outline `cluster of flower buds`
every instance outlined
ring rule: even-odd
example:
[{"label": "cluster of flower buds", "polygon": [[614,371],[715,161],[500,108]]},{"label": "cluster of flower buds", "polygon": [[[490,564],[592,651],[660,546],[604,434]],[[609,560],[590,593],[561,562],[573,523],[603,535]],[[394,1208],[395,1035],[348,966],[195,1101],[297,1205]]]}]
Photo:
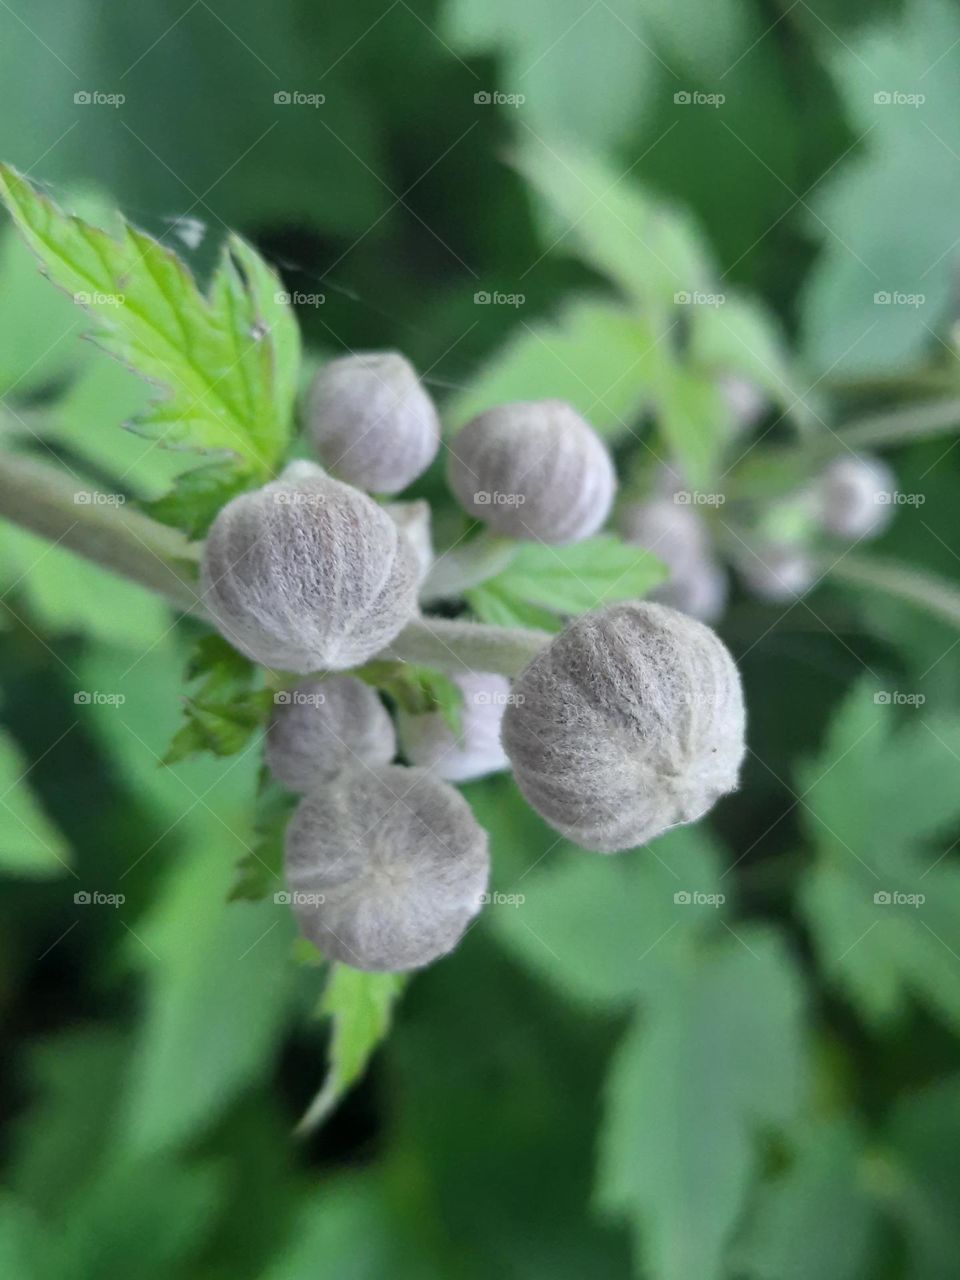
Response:
[{"label": "cluster of flower buds", "polygon": [[[674,824],[695,820],[736,783],[744,746],[744,710],[737,671],[727,650],[707,626],[663,603],[617,605],[578,618],[542,650],[513,685],[501,674],[467,672],[453,678],[462,699],[456,729],[437,711],[418,715],[397,707],[397,728],[375,689],[348,672],[383,650],[418,613],[417,594],[432,559],[429,506],[422,502],[379,503],[368,494],[397,494],[431,463],[440,441],[436,412],[411,367],[397,355],[337,359],[319,371],[308,401],[309,435],[326,470],[311,462],[293,462],[278,479],[233,499],[219,512],[203,548],[201,578],[204,601],[224,636],[251,660],[304,678],[278,694],[264,749],[273,777],[301,797],[286,834],[286,876],[300,928],[327,956],[360,969],[395,971],[423,966],[454,948],[480,907],[490,874],[486,835],[453,785],[512,767],[521,791],[548,822],[586,848],[612,852],[644,843]],[[463,427],[449,453],[449,484],[464,508],[502,535],[560,544],[584,539],[604,525],[617,487],[610,455],[591,427],[564,402],[514,403],[482,414]],[[634,510],[629,535],[660,553],[674,570],[668,598],[690,612],[711,616],[725,584],[696,581],[690,564],[709,554],[696,515],[678,504]],[[393,764],[398,744],[407,765]]]}]

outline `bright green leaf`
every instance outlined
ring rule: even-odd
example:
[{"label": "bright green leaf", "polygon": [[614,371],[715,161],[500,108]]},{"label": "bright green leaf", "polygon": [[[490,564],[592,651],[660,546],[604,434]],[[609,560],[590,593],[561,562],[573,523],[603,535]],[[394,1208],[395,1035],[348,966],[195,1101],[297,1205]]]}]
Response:
[{"label": "bright green leaf", "polygon": [[95,339],[105,350],[166,390],[167,397],[154,403],[138,422],[138,430],[168,445],[237,455],[254,475],[267,476],[283,454],[290,435],[299,351],[298,329],[276,278],[248,245],[234,235],[228,242],[206,298],[183,263],[167,248],[127,223],[118,238],[63,212],[11,168],[0,169],[0,193],[18,227],[53,282],[70,294],[96,321]]},{"label": "bright green leaf", "polygon": [[0,847],[0,870],[7,875],[30,877],[44,877],[60,875],[68,870],[69,852],[64,838],[44,813],[32,793],[26,777],[30,768],[10,736],[0,732]]}]

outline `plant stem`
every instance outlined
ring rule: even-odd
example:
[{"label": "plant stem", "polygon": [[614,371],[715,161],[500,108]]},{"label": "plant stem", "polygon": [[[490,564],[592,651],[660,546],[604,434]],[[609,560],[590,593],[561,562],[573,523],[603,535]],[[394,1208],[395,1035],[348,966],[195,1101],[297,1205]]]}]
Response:
[{"label": "plant stem", "polygon": [[[205,617],[196,577],[200,548],[180,533],[117,500],[119,495],[99,494],[76,483],[59,469],[27,455],[0,451],[0,516],[133,581],[157,593],[183,611]],[[457,675],[468,669],[515,676],[551,638],[548,633],[489,626],[484,624],[416,617],[378,657],[426,665]]]},{"label": "plant stem", "polygon": [[432,566],[421,589],[420,598],[423,603],[454,599],[463,595],[468,590],[495,576],[508,566],[517,549],[516,540],[493,536],[489,531],[484,531],[469,542],[455,546],[439,556]]},{"label": "plant stem", "polygon": [[410,623],[378,657],[429,666],[454,675],[470,671],[496,673],[511,677],[517,676],[552,638],[549,633],[537,630],[520,630],[472,622],[427,618],[419,618]]},{"label": "plant stem", "polygon": [[960,398],[953,397],[919,404],[863,418],[840,430],[840,439],[851,448],[875,447],[887,444],[894,444],[913,438],[925,438],[955,430],[960,424]]},{"label": "plant stem", "polygon": [[69,475],[32,457],[0,451],[0,515],[26,529],[122,575],[159,594],[187,612],[201,612],[196,581],[197,549],[180,533],[125,505],[122,495],[98,493],[75,482]]}]

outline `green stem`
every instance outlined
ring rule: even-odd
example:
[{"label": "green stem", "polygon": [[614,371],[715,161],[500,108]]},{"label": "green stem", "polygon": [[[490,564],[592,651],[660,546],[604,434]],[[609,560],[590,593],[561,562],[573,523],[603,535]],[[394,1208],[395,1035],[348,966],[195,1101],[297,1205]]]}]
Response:
[{"label": "green stem", "polygon": [[186,612],[202,612],[196,582],[198,550],[178,531],[168,527],[127,506],[122,495],[101,493],[75,482],[66,473],[26,455],[0,451],[0,515],[42,537],[67,548],[159,594]]},{"label": "green stem", "polygon": [[[206,616],[195,577],[201,549],[180,533],[133,509],[113,495],[98,494],[73,481],[59,469],[29,456],[0,450],[0,516],[157,593],[181,610],[201,617]],[[476,623],[416,617],[378,657],[428,665],[455,675],[467,670],[492,672],[512,676],[518,674],[551,638],[546,632],[505,629]]]},{"label": "green stem", "polygon": [[949,432],[960,426],[960,399],[955,397],[911,406],[886,413],[873,415],[851,424],[838,433],[841,440],[852,449],[859,449],[899,443],[914,438],[925,438]]},{"label": "green stem", "polygon": [[960,626],[960,591],[951,583],[912,566],[884,559],[847,555],[836,562],[824,565],[832,578],[855,585],[868,587],[883,592],[928,611],[953,626]]}]

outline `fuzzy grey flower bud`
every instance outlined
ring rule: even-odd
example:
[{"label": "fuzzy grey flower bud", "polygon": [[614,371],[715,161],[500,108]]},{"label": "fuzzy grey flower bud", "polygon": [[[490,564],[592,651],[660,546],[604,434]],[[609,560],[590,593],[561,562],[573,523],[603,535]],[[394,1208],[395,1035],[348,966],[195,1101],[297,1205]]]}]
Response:
[{"label": "fuzzy grey flower bud", "polygon": [[465,510],[501,534],[555,544],[573,543],[594,534],[608,518],[617,481],[608,451],[593,429],[570,405],[558,400],[513,403],[489,410],[466,424],[449,447],[448,475],[450,487]]},{"label": "fuzzy grey flower bud", "polygon": [[893,512],[891,499],[896,487],[896,479],[890,468],[878,458],[862,455],[847,455],[834,460],[824,470],[815,486],[817,512],[824,528],[839,537],[855,540],[876,536],[888,526]]},{"label": "fuzzy grey flower bud", "polygon": [[673,825],[694,821],[708,811],[719,797],[735,788],[744,751],[745,714],[739,675],[729,651],[707,626],[664,605],[640,602],[615,605],[576,619],[538,655],[513,686],[518,699],[506,708],[501,734],[519,786],[529,803],[557,830],[590,850],[612,852],[643,844]]},{"label": "fuzzy grey flower bud", "polygon": [[388,764],[397,752],[393,722],[375,690],[350,675],[301,682],[293,689],[278,693],[275,698],[276,705],[266,735],[265,760],[273,776],[290,790],[305,792],[324,781],[329,781],[346,766],[358,762],[374,766]]},{"label": "fuzzy grey flower bud", "polygon": [[438,777],[454,782],[468,781],[510,767],[500,742],[500,723],[511,696],[509,679],[501,675],[489,673],[470,673],[451,677],[462,693],[459,732],[455,734],[441,713],[413,714],[400,710],[397,717],[398,734],[404,753],[412,764],[426,768]]},{"label": "fuzzy grey flower bud", "polygon": [[386,512],[364,494],[332,479],[311,463],[294,463],[279,480],[235,498],[220,511],[207,537],[201,564],[202,599],[225,638],[241,652],[259,663],[300,674],[323,669],[346,669],[365,661],[393,640],[416,610],[417,566],[413,549]]},{"label": "fuzzy grey flower bud", "polygon": [[764,390],[755,383],[739,374],[727,373],[720,376],[719,383],[721,394],[732,414],[735,434],[749,429],[757,424],[770,407],[769,399]]},{"label": "fuzzy grey flower bud", "polygon": [[621,526],[624,540],[648,550],[663,562],[669,572],[669,579],[651,593],[651,598],[708,622],[714,621],[722,612],[727,598],[727,576],[713,555],[707,526],[690,506],[679,503],[672,498],[656,496],[644,502],[629,505],[622,513]]},{"label": "fuzzy grey flower bud", "polygon": [[392,494],[402,491],[428,467],[439,449],[440,425],[433,402],[422,386],[412,365],[398,353],[365,353],[333,359],[318,371],[311,389],[308,408],[309,434],[323,464],[343,480],[375,493]]},{"label": "fuzzy grey flower bud", "polygon": [[388,765],[375,770],[356,766],[343,771],[332,784],[314,791],[302,801],[286,830],[285,878],[293,897],[292,906],[302,932],[328,957],[364,970],[391,971],[420,968],[452,950],[477,912],[490,875],[487,838],[464,798],[448,784],[422,770]]},{"label": "fuzzy grey flower bud", "polygon": [[745,554],[739,568],[740,574],[750,592],[759,599],[775,603],[796,599],[811,588],[817,577],[816,563],[805,546],[764,540],[749,554]]}]

